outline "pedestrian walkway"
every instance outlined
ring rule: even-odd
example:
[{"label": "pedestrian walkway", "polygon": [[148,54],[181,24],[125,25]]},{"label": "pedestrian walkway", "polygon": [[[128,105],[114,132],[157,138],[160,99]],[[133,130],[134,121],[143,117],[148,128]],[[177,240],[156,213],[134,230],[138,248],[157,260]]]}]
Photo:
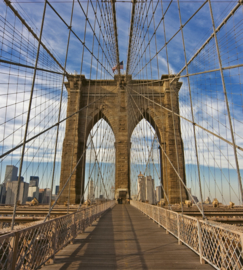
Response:
[{"label": "pedestrian walkway", "polygon": [[165,230],[140,212],[140,211],[130,205],[121,204],[108,211],[102,216],[98,222],[94,223],[82,234],[77,237],[72,245],[70,244],[58,253],[55,258],[55,265],[44,266],[42,269],[48,270],[83,269],[91,270],[128,269],[205,269],[213,269],[209,264],[201,265],[199,261],[199,256],[192,251],[186,246],[177,244],[177,239],[171,235],[166,234]]}]

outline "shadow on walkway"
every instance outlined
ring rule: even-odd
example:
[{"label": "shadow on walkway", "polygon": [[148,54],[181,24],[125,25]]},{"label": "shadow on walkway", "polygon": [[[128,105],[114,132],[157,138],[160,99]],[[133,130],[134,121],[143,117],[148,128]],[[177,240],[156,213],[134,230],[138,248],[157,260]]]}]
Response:
[{"label": "shadow on walkway", "polygon": [[143,270],[153,269],[213,269],[208,265],[201,265],[199,262],[199,257],[187,247],[183,245],[179,246],[177,243],[177,239],[170,235],[166,234],[164,229],[160,227],[145,216],[141,212],[129,205],[116,205],[112,210],[108,210],[100,219],[87,229],[85,233],[79,235],[75,240],[73,245],[69,245],[62,250],[56,255],[55,264],[43,267],[42,269],[63,270],[70,269],[74,270],[79,269],[99,270],[120,269],[145,269]]}]

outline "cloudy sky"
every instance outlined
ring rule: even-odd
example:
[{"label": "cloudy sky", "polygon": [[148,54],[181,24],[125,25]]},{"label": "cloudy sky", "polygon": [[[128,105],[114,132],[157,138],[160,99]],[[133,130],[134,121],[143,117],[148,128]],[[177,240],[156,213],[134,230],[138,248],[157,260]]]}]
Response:
[{"label": "cloudy sky", "polygon": [[[144,34],[133,43],[132,50],[136,57],[131,62],[133,78],[158,79],[169,71],[176,75],[185,65],[185,59],[181,32],[177,1],[154,1],[142,8],[148,15],[145,25],[150,28],[139,32]],[[72,24],[72,32],[70,37],[66,65],[66,69],[69,73],[82,72],[86,78],[112,79],[113,73],[111,69],[116,63],[114,55],[114,43],[111,32],[112,25],[111,16],[101,18],[100,7],[96,1],[74,1]],[[189,92],[189,83],[190,87],[195,123],[229,141],[232,142],[228,115],[220,72],[216,71],[191,76],[189,82],[185,77],[179,80],[184,83],[179,93],[180,115],[192,121],[192,115]],[[0,68],[1,77],[0,92],[0,118],[1,154],[20,144],[23,138],[34,69],[1,63]],[[239,8],[221,29],[217,35],[224,73],[225,85],[228,97],[234,135],[237,146],[243,147],[242,124],[243,101],[242,72],[243,52],[242,37],[243,33],[242,8]],[[197,127],[196,134],[204,192],[204,196],[221,196],[227,203],[235,193],[239,198],[239,192],[234,154],[232,146]],[[38,67],[54,71],[60,74],[38,71],[34,91],[30,120],[27,137],[31,138],[57,122],[59,111],[60,96],[62,89],[62,70],[41,46]],[[37,42],[2,0],[0,4],[1,47],[0,56],[3,60],[34,66],[37,47]],[[180,0],[180,8],[185,44],[185,50],[188,62],[213,32],[208,2],[202,8],[203,1],[186,1]],[[72,1],[63,1],[51,0],[51,4],[62,19],[47,5],[42,41],[59,62],[64,66],[69,32],[68,27],[72,10]],[[43,187],[49,186],[52,169],[56,131],[55,127],[27,144],[23,174],[27,182],[30,175],[36,174],[40,175]],[[198,195],[198,180],[192,123],[181,119],[181,128],[184,147],[188,185]],[[120,62],[124,61],[124,73],[126,68],[132,3],[116,2],[116,8]],[[219,63],[214,39],[213,38],[188,66],[188,73],[195,73],[218,69]],[[43,14],[44,1],[25,1],[15,0],[13,5],[38,36]],[[214,1],[212,5],[216,28],[236,5],[238,1]],[[1,183],[4,179],[5,165],[10,164],[18,166],[22,147],[2,158],[0,166]],[[140,169],[136,162],[142,160],[141,155],[139,133],[135,130],[131,139],[138,157],[134,159],[133,182],[134,187],[136,182],[135,175]],[[60,172],[61,151],[65,127],[65,121],[60,126],[57,156],[57,172]],[[60,119],[66,118],[67,93],[64,86]],[[237,149],[238,160],[242,175],[243,161],[243,152]],[[148,134],[145,139],[151,149],[154,134]],[[168,54],[166,55],[166,49],[162,15],[165,11],[165,30]],[[154,152],[154,162],[158,168],[158,155]],[[99,22],[106,37],[104,41],[99,28]],[[56,173],[55,185],[59,183],[59,173]],[[104,124],[98,136],[108,128]],[[141,18],[136,27],[141,28]],[[105,51],[100,50],[99,41]],[[86,27],[85,13],[88,18]],[[84,35],[86,48],[83,47]],[[190,17],[200,8],[195,16]],[[181,73],[186,76],[186,69]],[[156,25],[156,41],[154,34]],[[95,57],[90,56],[92,50]],[[96,17],[93,12],[97,9]],[[226,185],[230,191],[226,192]],[[155,179],[159,180],[155,173]],[[167,56],[169,61],[167,66]],[[234,66],[238,67],[226,69]]]}]

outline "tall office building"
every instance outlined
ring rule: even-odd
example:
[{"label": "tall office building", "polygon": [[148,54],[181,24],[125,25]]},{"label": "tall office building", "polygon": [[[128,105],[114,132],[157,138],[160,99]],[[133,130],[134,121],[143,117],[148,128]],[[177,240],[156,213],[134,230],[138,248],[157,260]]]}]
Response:
[{"label": "tall office building", "polygon": [[30,180],[28,192],[28,199],[26,200],[30,201],[34,199],[35,197],[38,201],[39,199],[39,186],[38,188],[39,182],[39,177],[37,176],[30,176]]},{"label": "tall office building", "polygon": [[151,204],[155,204],[155,202],[154,181],[151,176],[146,176],[148,177],[145,177],[146,194],[146,200]]},{"label": "tall office building", "polygon": [[[15,202],[15,197],[17,193],[18,183],[17,181],[10,181],[12,182],[7,182],[6,187],[6,199],[5,203],[8,204],[13,205]],[[25,182],[20,182],[19,190],[19,194],[18,199],[20,203],[21,204],[25,204],[27,200],[28,192],[28,190],[29,184]]]},{"label": "tall office building", "polygon": [[156,202],[159,202],[161,200],[162,196],[162,187],[161,186],[157,186],[156,189]]},{"label": "tall office building", "polygon": [[94,184],[93,180],[90,180],[89,184],[88,193],[88,198],[91,202],[95,200]]},{"label": "tall office building", "polygon": [[6,184],[7,182],[16,181],[17,178],[18,180],[17,172],[18,174],[18,168],[15,166],[11,165],[7,165],[6,167],[5,174],[4,183]]},{"label": "tall office building", "polygon": [[59,191],[59,186],[58,184],[55,188],[55,195],[58,195]]},{"label": "tall office building", "polygon": [[6,185],[7,184],[3,183],[1,184],[0,185],[0,204],[5,204],[6,196]]},{"label": "tall office building", "polygon": [[37,176],[30,176],[30,181],[29,186],[32,187],[38,187],[39,185],[39,177]]},{"label": "tall office building", "polygon": [[45,189],[39,189],[39,199],[38,200],[40,204],[42,204],[44,200],[46,192]]},{"label": "tall office building", "polygon": [[115,187],[113,185],[111,188],[111,198],[114,199],[115,199]]},{"label": "tall office building", "polygon": [[39,189],[39,203],[42,204],[48,204],[50,201],[51,194],[51,190],[50,188],[46,188],[44,189]]},{"label": "tall office building", "polygon": [[137,185],[138,194],[137,196],[137,200],[142,201],[144,202],[146,199],[146,190],[145,179],[144,175],[140,172],[139,176],[138,174]]},{"label": "tall office building", "polygon": [[51,195],[52,193],[50,188],[46,188],[45,191],[46,189],[46,194],[44,195],[46,195],[44,199],[44,202],[42,203],[49,203],[50,201]]}]

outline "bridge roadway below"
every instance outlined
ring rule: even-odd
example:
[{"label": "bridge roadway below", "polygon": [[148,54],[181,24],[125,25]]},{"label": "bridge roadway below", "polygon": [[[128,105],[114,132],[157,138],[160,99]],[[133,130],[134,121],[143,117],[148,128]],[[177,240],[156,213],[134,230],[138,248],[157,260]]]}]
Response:
[{"label": "bridge roadway below", "polygon": [[91,226],[86,229],[85,233],[78,235],[73,244],[67,246],[56,254],[55,260],[55,264],[48,265],[41,268],[47,270],[61,270],[70,269],[74,270],[79,269],[95,270],[122,269],[204,269],[213,269],[209,264],[202,265],[199,261],[199,256],[192,251],[185,245],[178,245],[177,239],[171,235],[166,234],[166,231],[144,215],[138,210],[132,206],[127,204],[119,204],[112,209],[107,211],[98,222],[94,222]]}]

